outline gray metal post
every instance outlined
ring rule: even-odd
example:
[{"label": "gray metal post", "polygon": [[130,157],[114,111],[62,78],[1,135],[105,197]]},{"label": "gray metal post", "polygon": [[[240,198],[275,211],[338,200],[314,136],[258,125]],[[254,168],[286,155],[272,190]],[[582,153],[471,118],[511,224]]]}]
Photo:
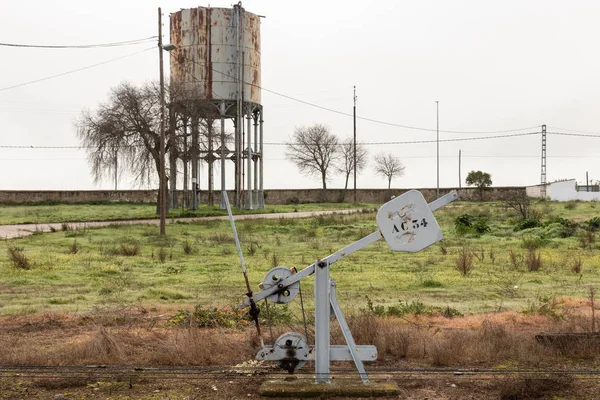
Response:
[{"label": "gray metal post", "polygon": [[250,210],[254,209],[253,203],[252,186],[252,156],[251,158],[252,150],[252,118],[251,113],[249,108],[247,111],[247,177],[246,200],[246,208]]},{"label": "gray metal post", "polygon": [[261,208],[259,207],[258,192],[258,158],[255,156],[258,152],[258,114],[254,114],[253,118],[254,124],[254,148],[252,154],[253,167],[254,178],[252,194],[254,204],[256,208]]},{"label": "gray metal post", "polygon": [[226,158],[225,147],[226,143],[225,138],[225,115],[226,111],[225,106],[225,102],[221,101],[220,105],[221,123],[221,155],[220,153],[221,161],[221,188],[220,209],[226,209],[226,199],[224,199],[222,194],[226,191],[226,174],[225,169],[226,161],[225,156]]},{"label": "gray metal post", "polygon": [[260,111],[260,135],[259,142],[260,140],[259,146],[260,152],[259,157],[260,165],[259,174],[260,172],[259,187],[259,201],[258,199],[259,208],[263,209],[265,206],[264,192],[263,179],[263,171],[264,173],[263,164],[264,157],[263,146],[263,121],[264,123],[263,114],[264,110],[261,106]]},{"label": "gray metal post", "polygon": [[314,283],[315,303],[315,378],[316,383],[330,383],[330,293],[329,270],[329,263],[325,260],[317,260],[315,263],[315,279]]}]

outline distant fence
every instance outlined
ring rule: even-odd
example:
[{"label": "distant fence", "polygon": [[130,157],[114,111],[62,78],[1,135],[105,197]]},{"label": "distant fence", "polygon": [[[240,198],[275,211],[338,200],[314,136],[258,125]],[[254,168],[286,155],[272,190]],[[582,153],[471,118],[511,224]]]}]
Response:
[{"label": "distant fence", "polygon": [[[122,202],[155,203],[157,198],[157,190],[98,190],[86,191],[0,191],[0,203],[5,204],[40,203],[48,202],[67,203]],[[265,191],[265,204],[283,204],[321,202],[323,191],[319,189],[273,189]],[[482,200],[487,201],[498,200],[509,191],[526,192],[525,187],[491,187],[482,192],[475,188],[466,188],[458,189],[461,200],[478,201]],[[357,201],[369,203],[384,203],[393,196],[397,196],[411,189],[357,189]],[[353,202],[353,190],[333,189],[327,189],[325,196],[327,202]],[[429,202],[436,198],[436,188],[418,189]],[[207,200],[207,191],[200,191],[201,204],[205,204]],[[440,196],[458,188],[440,188]],[[180,203],[184,196],[183,191],[178,191],[178,196]],[[215,194],[215,204],[219,203],[219,193],[218,190]],[[233,198],[233,192],[228,191],[229,197]]]}]

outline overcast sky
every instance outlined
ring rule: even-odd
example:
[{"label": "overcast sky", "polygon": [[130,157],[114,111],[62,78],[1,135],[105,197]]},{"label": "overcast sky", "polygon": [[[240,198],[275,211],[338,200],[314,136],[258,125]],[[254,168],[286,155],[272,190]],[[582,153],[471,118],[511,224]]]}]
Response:
[{"label": "overcast sky", "polygon": [[[352,88],[356,84],[358,116],[396,124],[436,129],[436,99],[439,103],[440,139],[469,138],[541,131],[540,125],[547,124],[549,132],[575,133],[579,131],[600,135],[597,113],[600,108],[600,56],[598,50],[600,4],[597,0],[401,1],[244,1],[245,10],[266,16],[262,21],[262,86],[311,103],[352,114]],[[12,149],[5,146],[78,146],[73,122],[85,107],[93,110],[98,103],[106,100],[109,89],[125,81],[140,83],[158,79],[158,52],[154,41],[143,45],[97,49],[35,49],[0,47],[2,70],[0,77],[0,189],[112,189],[115,184],[109,179],[94,185],[84,151],[76,149]],[[163,7],[165,43],[168,39],[168,14],[179,9],[206,5],[196,1],[110,0],[99,2],[67,0],[3,1],[0,10],[0,42],[47,45],[104,43],[150,37],[157,34],[157,7]],[[490,172],[495,186],[531,185],[540,183],[541,139],[539,135],[440,143],[440,187],[458,186],[458,151],[462,150],[462,180],[471,169]],[[324,123],[339,137],[352,137],[352,118],[296,102],[264,91],[265,142],[285,142],[297,126]],[[600,137],[548,135],[548,181],[573,177],[584,183],[586,170],[592,179],[600,179]],[[406,174],[391,184],[398,188],[436,187],[436,143],[368,145],[371,155],[382,152],[397,154],[406,166]],[[319,179],[302,176],[286,158],[284,146],[265,145],[265,189],[319,187]],[[412,130],[361,120],[357,123],[359,143],[436,140],[436,132]],[[369,168],[358,177],[358,187],[385,187],[388,183]],[[136,53],[141,53],[74,73],[15,88],[9,87]],[[232,1],[212,1],[211,7],[231,7]],[[130,180],[123,175],[118,188],[133,188]],[[332,178],[329,187],[344,187],[340,176]],[[448,133],[443,131],[461,131],[478,133]],[[484,132],[515,130],[505,133]]]}]

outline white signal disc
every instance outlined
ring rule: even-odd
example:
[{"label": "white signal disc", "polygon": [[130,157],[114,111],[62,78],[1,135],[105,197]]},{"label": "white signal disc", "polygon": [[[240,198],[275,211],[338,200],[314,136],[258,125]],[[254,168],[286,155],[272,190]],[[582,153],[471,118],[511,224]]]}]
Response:
[{"label": "white signal disc", "polygon": [[395,251],[412,252],[417,252],[439,241],[443,238],[443,234],[428,204],[422,194],[418,191],[414,190],[410,190],[386,203],[379,210],[376,219],[380,231],[391,250]]}]

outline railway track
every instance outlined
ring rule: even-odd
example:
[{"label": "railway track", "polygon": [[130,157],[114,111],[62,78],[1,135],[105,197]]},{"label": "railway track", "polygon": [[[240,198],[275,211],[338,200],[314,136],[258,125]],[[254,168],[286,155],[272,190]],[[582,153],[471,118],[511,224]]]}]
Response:
[{"label": "railway track", "polygon": [[[76,378],[101,379],[105,380],[129,378],[158,379],[164,380],[175,379],[179,380],[194,379],[226,380],[256,378],[261,376],[278,377],[290,377],[286,372],[270,367],[249,367],[245,366],[219,367],[149,367],[91,365],[87,366],[0,366],[0,378],[17,377],[24,379],[53,379]],[[571,376],[580,379],[600,379],[600,370],[592,369],[492,369],[478,368],[462,369],[440,368],[408,368],[377,367],[368,369],[368,375],[374,379],[382,378],[407,379],[431,379],[436,377],[443,378],[493,379],[501,377],[526,377],[538,379],[553,378],[564,376]],[[357,379],[356,372],[354,368],[331,368],[332,376],[336,379]],[[314,373],[308,367],[305,371],[301,370],[294,374],[297,379],[314,379]]]}]

